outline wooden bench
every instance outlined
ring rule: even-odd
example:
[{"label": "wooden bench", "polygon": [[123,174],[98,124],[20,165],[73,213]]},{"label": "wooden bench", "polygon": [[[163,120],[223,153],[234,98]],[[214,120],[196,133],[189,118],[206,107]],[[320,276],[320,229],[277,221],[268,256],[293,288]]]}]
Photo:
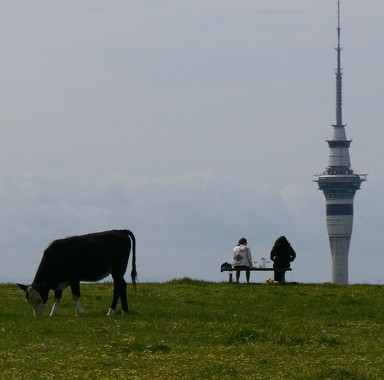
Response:
[{"label": "wooden bench", "polygon": [[266,268],[258,267],[253,267],[248,269],[242,268],[238,269],[234,267],[230,268],[222,268],[221,271],[224,272],[229,272],[229,283],[233,283],[233,274],[234,270],[235,272],[239,270],[243,272],[245,272],[248,270],[252,272],[253,271],[258,271],[263,272],[267,271],[278,272],[283,272],[282,274],[282,278],[281,282],[285,282],[285,271],[292,271],[292,268],[280,268],[264,267]]}]

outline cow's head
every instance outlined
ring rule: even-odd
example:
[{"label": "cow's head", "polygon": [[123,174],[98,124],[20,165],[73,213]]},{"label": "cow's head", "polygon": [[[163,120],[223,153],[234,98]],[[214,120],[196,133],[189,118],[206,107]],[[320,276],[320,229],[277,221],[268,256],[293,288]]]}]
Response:
[{"label": "cow's head", "polygon": [[18,284],[17,285],[25,292],[27,301],[32,307],[34,316],[42,316],[44,313],[45,306],[47,301],[44,302],[43,298],[39,291],[34,288],[34,287],[26,285]]}]

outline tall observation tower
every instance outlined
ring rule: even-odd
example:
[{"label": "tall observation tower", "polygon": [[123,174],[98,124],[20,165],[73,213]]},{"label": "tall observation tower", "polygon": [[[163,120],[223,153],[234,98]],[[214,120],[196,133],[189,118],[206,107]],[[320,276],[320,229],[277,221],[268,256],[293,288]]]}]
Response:
[{"label": "tall observation tower", "polygon": [[342,84],[341,53],[340,38],[341,34],[340,21],[340,0],[337,1],[337,16],[338,20],[337,33],[338,43],[336,48],[337,56],[336,81],[336,123],[333,127],[333,132],[332,139],[327,140],[330,149],[329,156],[328,165],[322,174],[316,175],[319,178],[314,181],[318,183],[319,190],[323,191],[326,202],[326,219],[332,258],[332,281],[336,284],[348,284],[348,256],[353,224],[353,202],[356,191],[360,188],[362,182],[366,180],[366,174],[356,174],[351,168],[349,149],[351,141],[346,138],[345,125],[342,120]]}]

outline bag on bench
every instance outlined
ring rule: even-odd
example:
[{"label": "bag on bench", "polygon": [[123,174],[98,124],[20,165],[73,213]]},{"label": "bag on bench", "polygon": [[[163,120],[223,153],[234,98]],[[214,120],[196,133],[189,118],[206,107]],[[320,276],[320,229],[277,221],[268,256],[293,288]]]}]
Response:
[{"label": "bag on bench", "polygon": [[222,264],[221,267],[221,272],[223,272],[223,269],[233,269],[232,265],[230,263],[226,262]]}]

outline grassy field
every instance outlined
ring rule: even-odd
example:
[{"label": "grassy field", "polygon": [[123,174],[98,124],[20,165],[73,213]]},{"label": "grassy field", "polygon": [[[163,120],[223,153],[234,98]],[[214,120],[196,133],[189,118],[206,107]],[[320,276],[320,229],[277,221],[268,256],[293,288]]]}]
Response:
[{"label": "grassy field", "polygon": [[139,283],[137,295],[128,287],[130,312],[125,316],[105,317],[111,298],[112,287],[110,283],[82,285],[84,315],[76,319],[70,291],[64,293],[60,316],[35,318],[21,291],[13,284],[0,285],[1,302],[0,309],[0,379],[206,379],[382,379],[384,375],[384,292],[383,286],[367,285],[339,286],[327,284],[289,284],[283,285],[210,283],[183,279],[164,283]]}]

